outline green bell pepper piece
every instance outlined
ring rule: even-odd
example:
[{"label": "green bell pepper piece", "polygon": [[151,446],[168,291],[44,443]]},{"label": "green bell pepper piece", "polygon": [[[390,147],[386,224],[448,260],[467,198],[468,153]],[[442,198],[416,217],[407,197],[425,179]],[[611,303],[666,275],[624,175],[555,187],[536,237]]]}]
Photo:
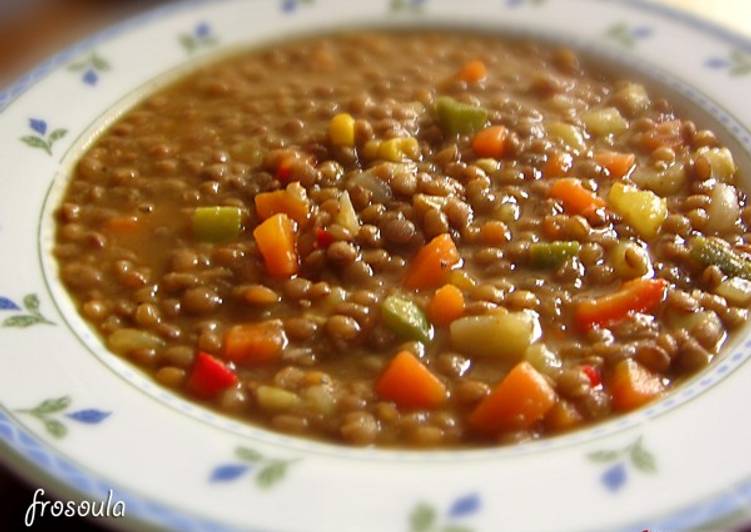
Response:
[{"label": "green bell pepper piece", "polygon": [[705,266],[717,265],[722,272],[729,276],[733,276],[751,280],[751,261],[750,261],[734,251],[727,243],[719,239],[703,237],[700,236],[693,239],[690,246],[690,254],[691,258]]},{"label": "green bell pepper piece", "polygon": [[404,339],[415,340],[427,343],[432,339],[434,331],[432,326],[421,309],[412,301],[395,295],[391,295],[384,300],[381,306],[382,318],[385,325],[396,334]]},{"label": "green bell pepper piece", "polygon": [[213,207],[199,207],[195,209],[192,218],[193,232],[196,238],[202,241],[215,242],[226,242],[237,238],[241,230],[241,222],[242,214],[240,209],[236,207],[222,206],[217,206]]},{"label": "green bell pepper piece", "polygon": [[450,135],[463,134],[471,134],[481,129],[486,125],[488,118],[488,111],[484,108],[459,102],[451,97],[444,96],[437,98],[435,106],[435,110],[438,121],[444,132]]},{"label": "green bell pepper piece", "polygon": [[580,248],[580,243],[576,241],[556,241],[552,242],[543,242],[531,243],[529,250],[530,264],[536,268],[559,268],[568,258],[578,255]]}]

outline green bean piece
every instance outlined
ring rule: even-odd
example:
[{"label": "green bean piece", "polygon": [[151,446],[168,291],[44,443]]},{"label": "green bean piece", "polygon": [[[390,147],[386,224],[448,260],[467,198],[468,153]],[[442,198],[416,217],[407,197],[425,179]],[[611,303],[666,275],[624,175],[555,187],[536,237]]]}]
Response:
[{"label": "green bean piece", "polygon": [[226,242],[237,238],[241,230],[241,211],[238,207],[219,206],[214,207],[200,207],[195,209],[192,219],[193,232],[196,238],[202,241],[215,242]]},{"label": "green bean piece", "polygon": [[386,298],[383,302],[381,308],[383,321],[386,326],[396,334],[404,339],[415,340],[427,343],[432,339],[434,331],[432,326],[421,309],[412,301],[398,296],[393,295]]},{"label": "green bean piece", "polygon": [[465,134],[471,134],[481,129],[486,125],[488,118],[488,111],[484,108],[463,103],[449,97],[444,96],[437,99],[435,108],[437,117],[441,127],[448,135]]},{"label": "green bean piece", "polygon": [[690,246],[690,257],[705,266],[716,265],[726,275],[744,278],[751,281],[751,261],[750,261],[734,251],[727,243],[719,239],[703,237],[700,236],[693,239]]},{"label": "green bean piece", "polygon": [[580,243],[576,241],[556,241],[552,242],[539,242],[531,244],[529,250],[530,262],[533,267],[544,269],[560,267],[565,261],[571,257],[578,255],[580,248]]}]

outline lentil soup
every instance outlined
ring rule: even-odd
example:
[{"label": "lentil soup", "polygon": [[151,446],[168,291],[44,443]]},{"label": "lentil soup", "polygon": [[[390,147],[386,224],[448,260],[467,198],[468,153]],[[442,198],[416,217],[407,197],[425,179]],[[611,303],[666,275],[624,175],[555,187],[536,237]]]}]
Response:
[{"label": "lentil soup", "polygon": [[148,371],[161,384],[223,412],[278,431],[348,444],[411,447],[460,447],[519,442],[572,430],[637,408],[660,397],[713,361],[732,331],[745,323],[751,298],[751,214],[732,154],[711,131],[700,128],[637,82],[620,80],[581,61],[569,50],[464,33],[375,31],[307,38],[240,54],[200,68],[126,112],[94,142],[77,164],[59,209],[55,249],[61,278],[81,312],[113,351]]}]

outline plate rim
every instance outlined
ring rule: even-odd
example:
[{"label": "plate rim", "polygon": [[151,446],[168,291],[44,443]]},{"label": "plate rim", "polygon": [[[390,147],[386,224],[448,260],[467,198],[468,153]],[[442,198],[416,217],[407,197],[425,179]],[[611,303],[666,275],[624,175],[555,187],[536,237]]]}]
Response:
[{"label": "plate rim", "polygon": [[[75,473],[101,485],[115,486],[98,473],[68,457],[61,451],[31,432],[0,404],[0,429],[5,424],[11,427],[15,440],[6,430],[0,431],[0,455],[4,464],[19,477],[29,482],[41,478],[51,494],[64,494],[75,500],[92,500],[86,497],[101,494],[92,489],[87,490],[75,485],[64,473],[55,474],[47,470],[42,462],[49,459],[59,462],[75,462]],[[29,89],[33,87],[74,57],[129,31],[194,6],[221,3],[216,0],[178,0],[161,6],[153,7],[90,34],[46,58],[0,90],[0,115]],[[677,509],[634,522],[622,530],[630,530],[647,523],[653,526],[678,520],[695,513],[704,513],[701,523],[708,524],[725,517],[742,508],[751,501],[751,476],[715,494],[698,499]],[[149,497],[142,496],[118,487],[117,493],[126,496],[137,508],[136,512],[129,510],[125,519],[112,519],[105,522],[118,528],[126,528],[135,524],[155,529],[172,524],[189,522],[191,530],[234,530],[234,528],[191,514],[182,509],[174,509]],[[751,38],[733,29],[680,8],[650,0],[607,0],[607,4],[618,4],[645,10],[712,36],[743,50],[751,51]],[[31,449],[42,451],[45,460],[28,454]],[[222,3],[240,2],[244,0],[221,0]]]}]

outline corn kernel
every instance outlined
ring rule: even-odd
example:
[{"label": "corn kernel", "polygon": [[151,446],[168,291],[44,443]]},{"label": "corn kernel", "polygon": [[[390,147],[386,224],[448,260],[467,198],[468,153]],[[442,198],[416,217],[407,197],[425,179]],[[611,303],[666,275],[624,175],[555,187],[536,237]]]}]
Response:
[{"label": "corn kernel", "polygon": [[418,160],[421,154],[419,144],[416,138],[410,137],[407,137],[399,139],[399,147],[402,153],[407,157],[412,160]]},{"label": "corn kernel", "polygon": [[354,118],[350,115],[346,113],[340,113],[333,117],[330,123],[329,130],[330,139],[332,143],[338,146],[353,146],[355,138],[354,126],[355,122]]},{"label": "corn kernel", "polygon": [[403,156],[400,145],[402,139],[398,138],[394,138],[382,142],[378,149],[378,158],[394,162],[398,162],[402,161]]},{"label": "corn kernel", "polygon": [[381,142],[376,140],[369,140],[364,146],[362,152],[363,157],[368,160],[372,160],[376,158],[378,154],[380,148]]}]

